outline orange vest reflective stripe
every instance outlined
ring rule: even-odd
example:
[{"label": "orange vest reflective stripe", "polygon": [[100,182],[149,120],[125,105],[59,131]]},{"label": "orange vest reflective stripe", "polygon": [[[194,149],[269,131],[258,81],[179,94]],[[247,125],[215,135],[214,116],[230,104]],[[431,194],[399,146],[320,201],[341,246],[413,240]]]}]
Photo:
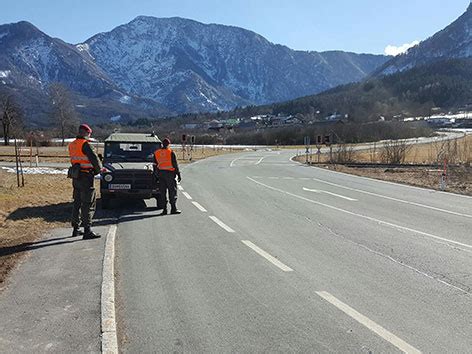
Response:
[{"label": "orange vest reflective stripe", "polygon": [[175,169],[172,164],[172,150],[169,148],[163,148],[155,151],[154,155],[158,165],[158,169],[160,170],[175,171]]},{"label": "orange vest reflective stripe", "polygon": [[70,161],[72,165],[76,164],[80,164],[81,170],[85,171],[89,171],[93,169],[93,166],[85,153],[83,153],[83,145],[88,141],[85,139],[77,139],[68,145],[68,148],[70,157]]}]

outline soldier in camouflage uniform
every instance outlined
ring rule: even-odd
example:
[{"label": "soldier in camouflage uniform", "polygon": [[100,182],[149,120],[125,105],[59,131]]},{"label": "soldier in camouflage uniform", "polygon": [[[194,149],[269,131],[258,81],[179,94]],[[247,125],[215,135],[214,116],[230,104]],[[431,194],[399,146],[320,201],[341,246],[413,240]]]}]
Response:
[{"label": "soldier in camouflage uniform", "polygon": [[169,203],[171,206],[171,214],[179,214],[182,212],[176,208],[177,196],[177,187],[176,176],[179,183],[181,180],[181,174],[178,165],[176,155],[170,148],[170,140],[166,138],[162,143],[162,147],[154,152],[154,162],[157,170],[159,181],[159,187],[165,202],[161,215],[167,215],[167,191],[169,196]]},{"label": "soldier in camouflage uniform", "polygon": [[[68,146],[71,163],[76,169],[78,173],[73,176],[73,207],[71,221],[73,229],[73,236],[83,235],[83,239],[99,238],[101,236],[95,233],[91,230],[91,226],[96,207],[96,194],[94,186],[94,176],[100,173],[102,166],[100,161],[97,155],[88,141],[93,130],[86,124],[82,124],[79,128],[78,137]],[[84,226],[84,232],[79,231],[80,226]]]}]

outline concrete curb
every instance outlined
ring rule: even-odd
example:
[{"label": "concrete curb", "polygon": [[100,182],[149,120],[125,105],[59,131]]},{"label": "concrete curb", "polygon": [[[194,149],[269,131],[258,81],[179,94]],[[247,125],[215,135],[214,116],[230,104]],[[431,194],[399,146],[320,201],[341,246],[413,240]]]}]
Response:
[{"label": "concrete curb", "polygon": [[117,225],[112,225],[109,230],[106,239],[105,251],[103,263],[101,297],[101,321],[102,343],[102,353],[118,353],[118,347],[115,312],[115,295],[114,272],[115,241],[115,237],[117,229]]}]

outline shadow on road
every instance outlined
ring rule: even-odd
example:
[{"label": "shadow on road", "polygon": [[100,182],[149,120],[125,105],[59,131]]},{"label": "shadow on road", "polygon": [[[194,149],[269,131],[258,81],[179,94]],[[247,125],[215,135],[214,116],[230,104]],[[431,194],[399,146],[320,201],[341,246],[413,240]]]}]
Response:
[{"label": "shadow on road", "polygon": [[[101,209],[100,200],[98,200],[97,207],[97,211],[94,218],[93,226],[107,226],[116,223],[118,217],[121,223],[126,222],[150,218],[159,216],[153,213],[145,213],[150,211],[157,210],[157,208],[149,208],[143,200],[116,200],[113,204],[113,209],[109,210],[105,210]],[[37,219],[41,219],[47,222],[69,222],[72,209],[72,202],[67,203],[61,203],[42,206],[33,206],[20,208],[9,214],[6,219],[15,221],[20,220]],[[47,247],[82,241],[82,237],[74,238],[69,236],[45,239],[33,242],[25,242],[20,244],[3,247],[0,247],[0,257],[6,256]]]},{"label": "shadow on road", "polygon": [[33,218],[41,219],[48,222],[65,222],[69,221],[72,209],[72,203],[60,203],[43,206],[34,206],[19,208],[14,211],[7,216],[6,220],[25,220]]},{"label": "shadow on road", "polygon": [[55,246],[69,243],[73,243],[78,241],[82,241],[82,237],[76,237],[72,238],[71,236],[62,237],[42,240],[34,242],[28,242],[17,245],[4,247],[0,247],[0,257],[7,256],[13,254],[29,251],[51,246]]}]

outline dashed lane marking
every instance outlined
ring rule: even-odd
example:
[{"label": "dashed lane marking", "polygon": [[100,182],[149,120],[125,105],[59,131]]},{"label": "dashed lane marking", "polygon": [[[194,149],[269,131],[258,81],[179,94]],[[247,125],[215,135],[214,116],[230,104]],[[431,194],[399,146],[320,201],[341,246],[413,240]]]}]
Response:
[{"label": "dashed lane marking", "polygon": [[187,192],[183,191],[182,192],[182,193],[187,199],[192,200],[192,198]]},{"label": "dashed lane marking", "polygon": [[241,240],[243,241],[240,241],[253,250],[261,256],[280,269],[285,272],[291,272],[294,270],[281,262],[277,259],[248,240]]},{"label": "dashed lane marking", "polygon": [[195,207],[198,207],[196,208],[203,212],[207,212],[207,210],[197,202],[195,201],[192,202]]},{"label": "dashed lane marking", "polygon": [[209,218],[226,231],[230,233],[235,233],[235,231],[227,225],[220,220],[215,216],[209,216]]},{"label": "dashed lane marking", "polygon": [[181,185],[177,185],[178,190],[183,191],[184,189]]}]

